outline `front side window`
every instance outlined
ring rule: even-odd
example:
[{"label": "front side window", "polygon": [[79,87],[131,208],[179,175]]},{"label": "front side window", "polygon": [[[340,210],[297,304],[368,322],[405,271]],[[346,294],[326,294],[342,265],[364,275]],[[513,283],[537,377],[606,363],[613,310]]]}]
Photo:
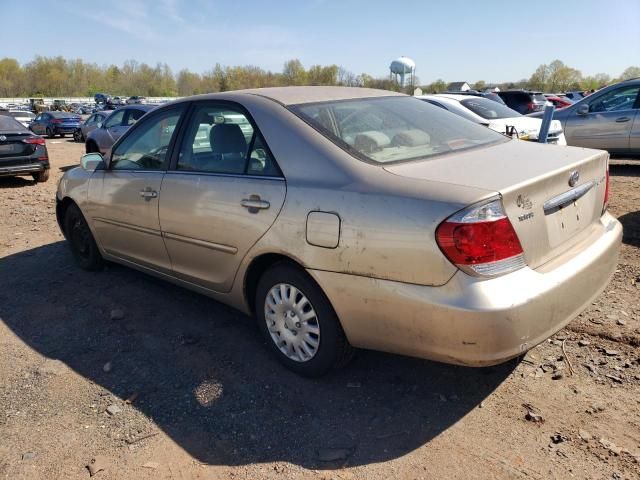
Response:
[{"label": "front side window", "polygon": [[474,113],[486,119],[497,119],[519,117],[521,114],[503,104],[481,97],[475,97],[462,100],[460,103]]},{"label": "front side window", "polygon": [[631,86],[627,87],[616,89],[604,94],[590,103],[589,108],[589,112],[612,112],[632,109],[637,99],[640,86]]},{"label": "front side window", "polygon": [[229,174],[242,174],[272,176],[278,176],[280,173],[261,135],[253,127],[250,121],[243,113],[232,108],[204,104],[196,108],[187,126],[179,156],[177,166],[177,170],[185,170]]},{"label": "front side window", "polygon": [[484,127],[465,120],[456,115],[423,101],[409,97],[386,97],[306,104],[288,107],[335,143],[361,159],[381,164],[423,159],[437,155],[504,141],[505,137]]},{"label": "front side window", "polygon": [[112,114],[107,120],[105,124],[105,128],[110,128],[121,125],[123,121],[125,111],[123,109]]},{"label": "front side window", "polygon": [[181,110],[172,109],[152,117],[130,133],[114,150],[110,164],[111,170],[160,170],[165,168],[168,160],[168,148],[174,133],[181,114]]}]

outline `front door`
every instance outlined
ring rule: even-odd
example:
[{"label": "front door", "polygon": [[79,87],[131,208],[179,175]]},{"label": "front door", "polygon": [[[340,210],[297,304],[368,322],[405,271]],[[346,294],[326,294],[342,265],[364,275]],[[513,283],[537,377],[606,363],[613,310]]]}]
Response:
[{"label": "front door", "polygon": [[106,170],[95,172],[89,186],[90,216],[95,233],[101,246],[110,254],[143,266],[167,273],[171,270],[169,258],[161,235],[158,216],[158,203],[160,198],[162,182],[168,162],[171,141],[183,109],[165,110],[130,132],[114,149]]},{"label": "front door", "polygon": [[602,94],[593,94],[593,99],[588,100],[589,110],[586,114],[578,114],[574,111],[566,121],[565,134],[570,145],[584,147],[602,149],[621,152],[627,151],[630,146],[630,134],[637,110],[637,102],[640,86],[624,86]]},{"label": "front door", "polygon": [[283,204],[286,192],[286,184],[263,138],[245,114],[236,105],[201,103],[196,105],[185,127],[185,132],[175,166],[168,171],[163,182],[160,203],[160,224],[172,264],[175,276],[215,291],[226,292],[230,290],[240,263],[248,251],[266,232],[274,222]]}]

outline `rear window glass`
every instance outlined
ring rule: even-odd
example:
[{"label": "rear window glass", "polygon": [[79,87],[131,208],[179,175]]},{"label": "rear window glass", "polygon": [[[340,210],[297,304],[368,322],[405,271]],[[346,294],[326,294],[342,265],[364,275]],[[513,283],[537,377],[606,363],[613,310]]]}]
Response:
[{"label": "rear window glass", "polygon": [[496,119],[509,118],[521,116],[521,114],[503,104],[484,98],[479,97],[475,98],[463,99],[460,103],[473,112],[485,119]]},{"label": "rear window glass", "polygon": [[411,97],[384,97],[298,105],[289,108],[334,142],[360,159],[381,164],[394,163],[427,158],[437,155],[504,141],[505,137],[495,132],[428,103]]},{"label": "rear window glass", "polygon": [[0,115],[0,132],[5,131],[27,131],[25,127],[20,123],[11,117],[10,116]]},{"label": "rear window glass", "polygon": [[20,112],[15,111],[13,112],[8,112],[8,115],[14,118],[30,118],[32,119],[36,117],[33,113],[24,111],[20,111]]},{"label": "rear window glass", "polygon": [[546,97],[542,94],[534,94],[533,96],[534,100],[544,102],[546,102]]}]

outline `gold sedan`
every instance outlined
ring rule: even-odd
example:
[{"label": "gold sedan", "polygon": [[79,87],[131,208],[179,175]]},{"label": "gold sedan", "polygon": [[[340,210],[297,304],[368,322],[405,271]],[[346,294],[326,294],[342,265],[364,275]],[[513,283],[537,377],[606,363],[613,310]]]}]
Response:
[{"label": "gold sedan", "polygon": [[99,270],[105,260],[118,262],[203,293],[253,315],[273,351],[286,366],[304,375],[319,375],[350,358],[355,346],[474,366],[495,364],[522,354],[568,323],[604,289],[616,266],[622,228],[606,210],[608,193],[608,155],[601,151],[514,141],[425,102],[393,92],[343,87],[290,87],[221,93],[185,98],[165,105],[145,115],[113,147],[106,158],[94,153],[83,156],[81,167],[66,172],[57,191],[57,219],[81,268]]}]

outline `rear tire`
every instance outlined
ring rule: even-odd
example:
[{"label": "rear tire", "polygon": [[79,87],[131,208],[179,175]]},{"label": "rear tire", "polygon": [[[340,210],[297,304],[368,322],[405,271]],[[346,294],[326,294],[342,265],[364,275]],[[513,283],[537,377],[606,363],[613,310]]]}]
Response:
[{"label": "rear tire", "polygon": [[47,181],[48,181],[50,172],[49,168],[40,172],[36,173],[32,175],[33,179],[38,183],[43,183]]},{"label": "rear tire", "polygon": [[64,220],[65,235],[69,243],[72,252],[78,264],[82,269],[90,271],[102,270],[104,262],[93,236],[83,215],[77,205],[73,204],[66,209]]},{"label": "rear tire", "polygon": [[325,374],[330,370],[347,364],[353,358],[354,350],[348,342],[337,316],[325,294],[310,276],[300,268],[282,262],[268,269],[259,280],[256,292],[255,309],[258,325],[271,349],[281,363],[294,372],[309,377],[317,377]]}]

